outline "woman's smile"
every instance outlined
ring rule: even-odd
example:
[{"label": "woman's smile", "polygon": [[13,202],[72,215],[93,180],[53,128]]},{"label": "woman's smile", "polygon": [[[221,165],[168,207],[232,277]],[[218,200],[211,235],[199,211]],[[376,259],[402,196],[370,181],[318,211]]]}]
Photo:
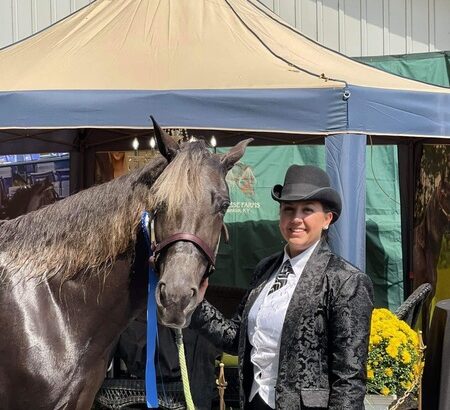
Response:
[{"label": "woman's smile", "polygon": [[280,220],[279,224],[281,233],[283,237],[288,243],[289,256],[293,257],[299,254],[314,244],[321,238],[322,232],[331,222],[333,213],[324,211],[322,204],[318,201],[293,201],[291,202],[282,202],[280,209]]}]

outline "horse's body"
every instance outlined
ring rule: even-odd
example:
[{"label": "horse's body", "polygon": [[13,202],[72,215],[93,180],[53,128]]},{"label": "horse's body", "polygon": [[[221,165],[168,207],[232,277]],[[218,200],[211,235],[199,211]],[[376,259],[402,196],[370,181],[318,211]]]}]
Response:
[{"label": "horse's body", "polygon": [[414,229],[413,278],[413,287],[415,289],[423,283],[429,283],[433,286],[430,296],[424,303],[422,311],[422,325],[425,337],[429,323],[430,308],[431,300],[436,292],[437,278],[437,268],[443,235],[450,226],[450,182],[446,181],[442,179],[437,188],[435,188],[425,209],[424,216],[420,224]]},{"label": "horse's body", "polygon": [[[1,224],[0,241],[0,408],[15,410],[89,409],[104,378],[109,358],[119,335],[146,306],[148,256],[140,229],[140,216],[145,209],[159,208],[157,237],[161,240],[172,233],[189,230],[191,234],[199,236],[212,248],[217,244],[223,215],[216,210],[217,203],[212,200],[217,188],[223,193],[226,170],[243,155],[246,142],[222,158],[212,154],[201,144],[194,143],[181,148],[180,154],[164,133],[157,134],[159,147],[165,157],[157,157],[142,169],[99,186],[88,189],[42,209]],[[196,294],[207,263],[201,251],[192,242],[174,242],[159,254],[161,283],[157,291],[160,319],[170,326],[186,326],[197,303]],[[180,169],[187,174],[180,187],[173,178]],[[201,184],[188,186],[192,178],[200,178]],[[170,184],[178,194],[174,200],[170,193]],[[154,184],[164,171],[165,176],[159,184]]]}]

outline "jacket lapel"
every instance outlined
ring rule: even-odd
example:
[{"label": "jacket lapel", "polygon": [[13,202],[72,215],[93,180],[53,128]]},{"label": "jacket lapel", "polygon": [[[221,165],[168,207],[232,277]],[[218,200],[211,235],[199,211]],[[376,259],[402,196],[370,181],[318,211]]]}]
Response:
[{"label": "jacket lapel", "polygon": [[328,245],[324,239],[322,239],[312,254],[305,267],[298,282],[287,309],[283,327],[280,345],[280,362],[286,351],[286,345],[288,341],[293,339],[292,335],[296,333],[295,330],[303,317],[312,317],[311,311],[316,309],[316,296],[322,292],[323,277],[325,274],[325,269],[329,261],[331,254]]}]

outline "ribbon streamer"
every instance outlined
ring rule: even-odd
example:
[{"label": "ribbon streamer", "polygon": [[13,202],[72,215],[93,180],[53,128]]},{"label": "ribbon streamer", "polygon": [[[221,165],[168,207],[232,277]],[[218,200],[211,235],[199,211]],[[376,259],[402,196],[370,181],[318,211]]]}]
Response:
[{"label": "ribbon streamer", "polygon": [[[147,316],[147,346],[145,382],[146,399],[148,408],[158,408],[158,397],[156,383],[156,379],[155,356],[157,336],[157,316],[155,295],[157,282],[157,277],[156,273],[151,265],[149,265],[148,274],[149,274],[148,289]],[[149,259],[153,254],[151,243],[151,235],[149,231],[150,216],[148,212],[144,211],[141,218],[141,225],[142,231],[146,240],[149,255]]]}]

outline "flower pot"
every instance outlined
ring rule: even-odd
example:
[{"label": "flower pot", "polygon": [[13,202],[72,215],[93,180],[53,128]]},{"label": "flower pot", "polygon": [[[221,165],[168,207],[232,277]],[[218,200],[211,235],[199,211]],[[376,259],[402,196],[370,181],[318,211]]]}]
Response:
[{"label": "flower pot", "polygon": [[387,396],[375,394],[366,394],[364,403],[365,405],[365,409],[368,410],[387,410],[392,403],[396,400],[396,396],[394,395],[389,395]]}]

